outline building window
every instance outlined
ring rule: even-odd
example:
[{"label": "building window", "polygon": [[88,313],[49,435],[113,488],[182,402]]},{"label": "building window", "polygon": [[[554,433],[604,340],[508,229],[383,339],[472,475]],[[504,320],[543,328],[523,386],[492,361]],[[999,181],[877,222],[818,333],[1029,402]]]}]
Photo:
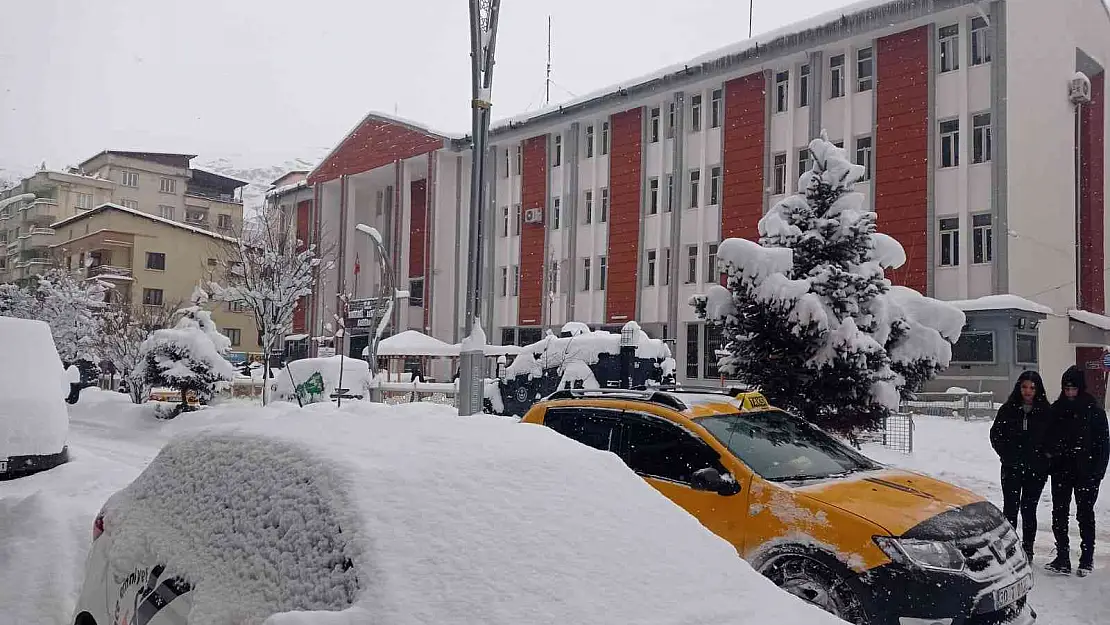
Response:
[{"label": "building window", "polygon": [[582,259],[582,281],[580,290],[584,292],[590,290],[591,278],[590,274],[591,270],[591,259],[588,257]]},{"label": "building window", "polygon": [[863,92],[871,90],[873,86],[873,49],[869,47],[857,50],[857,92]]},{"label": "building window", "polygon": [[781,71],[776,73],[776,102],[775,111],[778,113],[786,112],[788,110],[789,86],[789,71]]},{"label": "building window", "polygon": [[224,328],[223,332],[228,339],[230,339],[231,346],[239,346],[241,343],[241,330],[236,328]]},{"label": "building window", "polygon": [[146,269],[165,271],[166,266],[166,259],[164,253],[152,252],[146,252]]},{"label": "building window", "polygon": [[559,261],[552,261],[549,267],[548,282],[549,280],[548,289],[548,293],[557,293],[559,284]]},{"label": "building window", "polygon": [[700,352],[700,324],[696,323],[688,323],[686,334],[686,378],[698,378],[700,366],[699,358]]},{"label": "building window", "polygon": [[1016,333],[1015,337],[1016,345],[1016,363],[1023,365],[1035,365],[1039,363],[1038,352],[1038,334]]},{"label": "building window", "polygon": [[514,205],[513,230],[513,236],[518,236],[521,234],[522,214],[522,205],[518,203]]},{"label": "building window", "polygon": [[717,352],[723,348],[725,343],[724,338],[724,331],[721,326],[708,324],[705,327],[705,341],[704,346],[705,368],[705,379],[717,379],[723,377],[719,368],[719,357]]},{"label": "building window", "polygon": [[123,199],[120,204],[126,208],[134,210],[138,210],[138,201],[134,200]]},{"label": "building window", "polygon": [[661,111],[659,107],[654,107],[650,110],[649,131],[649,139],[651,143],[655,143],[659,141],[660,133],[660,127],[659,129]]},{"label": "building window", "polygon": [[509,207],[505,205],[501,207],[501,220],[500,237],[507,237],[509,233]]},{"label": "building window", "polygon": [[987,20],[982,17],[974,17],[971,23],[971,64],[975,66],[991,62],[991,49],[990,30]]},{"label": "building window", "polygon": [[691,201],[690,208],[696,208],[699,206],[700,185],[700,170],[690,170],[690,185]]},{"label": "building window", "polygon": [[784,153],[774,155],[773,184],[773,194],[784,194],[786,190],[787,170],[787,155]]},{"label": "building window", "polygon": [[645,265],[645,284],[649,287],[654,287],[656,284],[656,275],[657,253],[655,250],[650,250],[646,252]]},{"label": "building window", "polygon": [[605,290],[607,278],[607,256],[599,256],[598,271],[598,283],[597,290]]},{"label": "building window", "polygon": [[554,150],[552,167],[557,167],[561,166],[562,152],[562,139],[561,134],[556,134],[554,137]]},{"label": "building window", "polygon": [[940,260],[940,266],[958,266],[960,261],[959,256],[959,220],[956,216],[951,218],[943,218],[939,220],[940,242],[941,247]]},{"label": "building window", "polygon": [[600,209],[599,222],[604,223],[608,221],[609,203],[609,191],[607,187],[600,189]]},{"label": "building window", "polygon": [[666,174],[665,179],[665,193],[664,212],[671,212],[673,209],[673,199],[674,179],[673,174]]},{"label": "building window", "polygon": [[990,263],[993,259],[993,219],[991,214],[987,213],[972,215],[973,237],[973,262],[977,264]]},{"label": "building window", "polygon": [[585,127],[585,141],[586,159],[594,157],[594,127],[592,124]]},{"label": "building window", "polygon": [[511,270],[511,295],[515,297],[519,296],[520,278],[520,271],[518,265],[512,265]]},{"label": "building window", "polygon": [[552,198],[552,229],[557,231],[560,227],[561,215],[561,205],[560,198]]},{"label": "building window", "polygon": [[138,172],[125,171],[121,171],[121,185],[123,186],[137,188],[139,184],[139,179]]},{"label": "building window", "polygon": [[992,157],[992,137],[991,114],[990,112],[973,115],[973,163],[982,163],[991,161]]},{"label": "building window", "polygon": [[165,219],[171,220],[175,219],[174,218],[175,207],[167,205],[160,205],[159,210],[160,216]]},{"label": "building window", "polygon": [[656,177],[651,177],[648,182],[648,215],[656,215],[659,211],[659,179]]},{"label": "building window", "polygon": [[77,192],[75,192],[75,207],[81,209],[90,209],[92,206],[92,194]]},{"label": "building window", "polygon": [[418,278],[409,279],[409,305],[413,307],[423,308],[424,304],[424,287],[425,281],[423,277]]},{"label": "building window", "polygon": [[208,267],[213,268],[217,267],[218,265],[218,260],[215,258],[209,258],[208,257],[207,262]]},{"label": "building window", "polygon": [[176,191],[176,180],[171,178],[161,178],[159,191],[162,193],[174,194]]},{"label": "building window", "polygon": [[228,311],[232,313],[243,313],[246,309],[246,303],[240,299],[235,301],[228,302]]},{"label": "building window", "polygon": [[952,346],[952,362],[964,364],[993,364],[995,360],[994,355],[994,333],[987,331],[965,332],[961,334],[958,341]]},{"label": "building window", "polygon": [[515,149],[515,154],[514,173],[519,176],[522,172],[522,148],[519,144]]},{"label": "building window", "polygon": [[939,44],[938,51],[940,55],[939,65],[941,73],[958,70],[959,68],[959,24],[952,25],[940,28],[938,32],[939,40]]},{"label": "building window", "polygon": [[711,128],[717,128],[721,126],[722,114],[722,102],[723,94],[722,89],[717,89],[712,91],[711,104]]},{"label": "building window", "polygon": [[217,229],[228,230],[232,228],[232,218],[230,214],[219,214],[217,218]]},{"label": "building window", "polygon": [[953,119],[940,122],[941,148],[941,168],[955,167],[959,167],[959,119]]},{"label": "building window", "polygon": [[672,101],[668,106],[668,113],[666,133],[666,138],[673,138],[674,134],[676,118],[676,106]]},{"label": "building window", "polygon": [[810,64],[802,64],[799,69],[798,102],[798,107],[804,107],[808,106],[809,94],[810,68]]},{"label": "building window", "polygon": [[708,282],[714,279],[714,276],[719,276],[721,272],[718,267],[718,259],[717,255],[718,247],[718,243],[707,244],[707,262],[706,281]]},{"label": "building window", "polygon": [[384,193],[381,189],[375,192],[375,215],[379,217],[383,215],[384,199]]},{"label": "building window", "polygon": [[693,284],[697,282],[698,245],[688,245],[688,262],[686,282],[688,284]]},{"label": "building window", "polygon": [[845,74],[844,69],[845,58],[843,54],[830,57],[830,99],[839,98],[845,96]]},{"label": "building window", "polygon": [[508,267],[504,266],[500,266],[500,280],[499,293],[500,297],[507,297],[508,281]]},{"label": "building window", "polygon": [[593,194],[591,189],[584,192],[584,214],[585,224],[591,224],[593,217]]},{"label": "building window", "polygon": [[671,255],[671,250],[669,247],[664,249],[664,256],[663,277],[662,282],[665,286],[670,284],[670,277],[672,264]]},{"label": "building window", "polygon": [[185,223],[204,225],[207,225],[207,216],[205,212],[201,211],[194,211],[186,210],[185,215]]},{"label": "building window", "polygon": [[721,192],[721,166],[713,166],[711,170],[709,192],[710,196],[709,203],[710,206],[714,206],[719,205]]},{"label": "building window", "polygon": [[151,306],[163,306],[163,289],[143,288],[143,304]]},{"label": "building window", "polygon": [[864,166],[865,170],[862,181],[870,180],[872,175],[872,157],[873,149],[871,136],[861,137],[856,139],[856,164]]},{"label": "building window", "polygon": [[698,95],[693,95],[691,99],[691,132],[699,132],[701,129],[701,117],[702,97],[699,93]]},{"label": "building window", "polygon": [[609,152],[610,143],[609,138],[609,121],[602,122],[601,139],[601,154],[606,156]]},{"label": "building window", "polygon": [[[798,151],[798,165],[799,179],[802,174],[810,170],[811,167],[810,162],[810,153],[808,147],[807,148],[803,148]],[[799,188],[796,190],[799,192],[803,191],[799,183]]]}]

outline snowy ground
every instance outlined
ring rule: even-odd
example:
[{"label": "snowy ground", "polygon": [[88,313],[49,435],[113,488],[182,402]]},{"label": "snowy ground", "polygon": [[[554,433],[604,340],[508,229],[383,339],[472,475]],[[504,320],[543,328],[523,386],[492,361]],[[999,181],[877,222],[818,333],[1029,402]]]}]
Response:
[{"label": "snowy ground", "polygon": [[[91,533],[92,519],[108,496],[131,481],[155,455],[163,443],[176,432],[201,425],[236,419],[244,403],[238,402],[186,416],[172,422],[155,422],[142,407],[130,405],[124,395],[88,390],[77,405],[71,407],[70,446],[73,462],[42,474],[0,484],[0,608],[4,622],[52,625],[67,623],[78,592]],[[1001,504],[997,462],[987,440],[989,423],[970,423],[935,417],[918,417],[914,455],[907,456],[878,447],[867,447],[867,453],[880,461],[932,474],[980,493]],[[1032,601],[1042,623],[1057,625],[1092,625],[1110,622],[1110,597],[1104,591],[1110,583],[1110,494],[1104,494],[1097,505],[1099,544],[1094,575],[1086,579],[1050,577],[1040,568],[1052,555],[1048,494],[1042,502],[1036,561],[1038,572]]]}]

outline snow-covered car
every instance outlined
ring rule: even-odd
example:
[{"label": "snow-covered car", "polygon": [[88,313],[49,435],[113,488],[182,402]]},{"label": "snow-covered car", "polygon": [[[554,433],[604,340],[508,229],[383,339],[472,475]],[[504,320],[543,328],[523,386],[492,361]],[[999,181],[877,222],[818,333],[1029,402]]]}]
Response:
[{"label": "snow-covered car", "polygon": [[68,461],[67,437],[69,421],[65,400],[70,391],[68,378],[56,350],[49,326],[42,321],[0,317],[0,344],[5,355],[0,358],[0,479],[15,478],[52,468]]},{"label": "snow-covered car", "polygon": [[628,470],[616,456],[582,446],[546,428],[518,426],[515,421],[489,416],[460,418],[449,408],[420,403],[395,407],[352,401],[344,411],[325,403],[302,410],[285,406],[257,410],[258,417],[173,438],[137,479],[109,499],[93,526],[93,541],[73,622],[77,625],[202,623],[286,625],[555,624],[830,625],[843,622],[783,592],[749,567],[731,547]]}]

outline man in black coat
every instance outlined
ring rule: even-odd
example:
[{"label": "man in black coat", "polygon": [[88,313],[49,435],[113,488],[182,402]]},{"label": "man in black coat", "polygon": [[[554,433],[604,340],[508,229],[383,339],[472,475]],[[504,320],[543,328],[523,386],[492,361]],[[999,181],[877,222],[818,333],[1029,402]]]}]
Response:
[{"label": "man in black coat", "polygon": [[1003,513],[1015,530],[1018,526],[1018,514],[1020,509],[1022,521],[1021,530],[1024,550],[1031,562],[1037,526],[1037,507],[1048,477],[1049,463],[1047,446],[1051,417],[1051,407],[1040,375],[1034,371],[1025,371],[1019,377],[1008,399],[999,410],[990,433],[991,444],[1001,460],[1001,482],[1004,499]]},{"label": "man in black coat", "polygon": [[1095,528],[1094,505],[1110,459],[1110,432],[1105,411],[1086,390],[1086,383],[1083,372],[1073,365],[1062,375],[1062,395],[1053,405],[1052,441],[1050,445],[1053,511],[1052,527],[1056,542],[1057,556],[1046,568],[1051,572],[1070,575],[1071,569],[1068,529],[1071,500],[1074,492],[1081,540],[1081,551],[1078,574],[1084,577],[1092,571],[1093,563]]}]

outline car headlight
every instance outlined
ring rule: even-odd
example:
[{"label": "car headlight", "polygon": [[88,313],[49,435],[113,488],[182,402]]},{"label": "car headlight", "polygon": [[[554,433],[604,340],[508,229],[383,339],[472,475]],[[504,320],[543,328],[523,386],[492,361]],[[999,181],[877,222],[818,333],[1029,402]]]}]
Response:
[{"label": "car headlight", "polygon": [[951,572],[959,572],[963,570],[965,565],[965,560],[963,555],[951,542],[913,539],[904,539],[879,536],[874,537],[876,543],[892,560],[915,565],[921,568]]}]

